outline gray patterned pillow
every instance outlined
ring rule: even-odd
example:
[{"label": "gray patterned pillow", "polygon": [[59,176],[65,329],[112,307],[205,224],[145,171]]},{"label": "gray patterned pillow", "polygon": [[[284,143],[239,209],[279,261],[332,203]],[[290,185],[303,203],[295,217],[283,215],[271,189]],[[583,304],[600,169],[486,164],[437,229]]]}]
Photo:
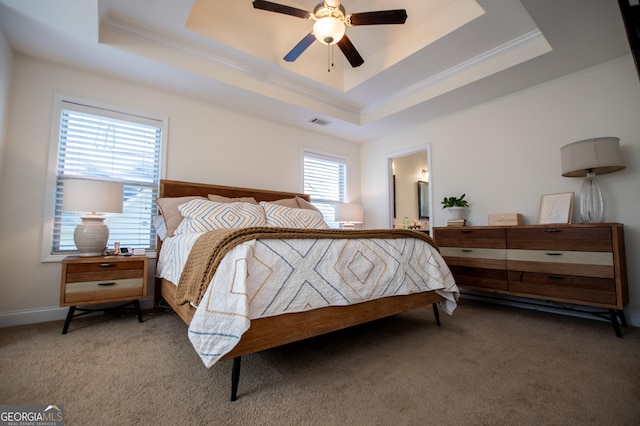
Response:
[{"label": "gray patterned pillow", "polygon": [[174,233],[179,234],[194,232],[205,232],[217,229],[236,228],[243,228],[255,226],[265,226],[266,222],[264,210],[260,205],[256,204],[240,202],[225,203],[215,202],[207,200],[193,200],[179,206],[178,209],[184,218]]},{"label": "gray patterned pillow", "polygon": [[264,208],[267,226],[274,227],[296,228],[317,229],[325,229],[329,228],[325,221],[323,215],[318,211],[309,209],[293,208],[267,202],[260,202],[260,205]]}]

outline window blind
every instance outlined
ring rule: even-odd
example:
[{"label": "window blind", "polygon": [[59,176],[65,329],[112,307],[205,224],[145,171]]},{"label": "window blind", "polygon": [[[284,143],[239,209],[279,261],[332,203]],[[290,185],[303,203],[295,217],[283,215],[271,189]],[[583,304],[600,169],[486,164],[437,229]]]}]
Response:
[{"label": "window blind", "polygon": [[318,208],[323,214],[325,220],[330,227],[334,228],[338,228],[340,224],[335,221],[335,206],[337,203],[344,202],[346,197],[346,174],[347,168],[346,161],[342,159],[325,156],[319,154],[304,152],[304,159],[303,172],[304,178],[304,192],[310,195],[312,204]]},{"label": "window blind", "polygon": [[122,183],[124,187],[123,204],[123,214],[106,215],[105,222],[110,231],[108,246],[112,247],[116,240],[124,247],[155,249],[156,237],[151,218],[157,213],[156,201],[159,185],[162,133],[163,123],[158,120],[62,101],[59,129],[52,246],[51,254],[66,254],[77,251],[73,239],[73,232],[80,219],[81,213],[62,211],[64,179],[81,177]]}]

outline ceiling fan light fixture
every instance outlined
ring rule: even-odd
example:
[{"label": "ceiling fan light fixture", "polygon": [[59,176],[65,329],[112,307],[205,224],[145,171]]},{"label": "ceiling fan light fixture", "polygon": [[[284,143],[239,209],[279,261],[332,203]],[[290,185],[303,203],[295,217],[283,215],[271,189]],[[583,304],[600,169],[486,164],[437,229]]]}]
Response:
[{"label": "ceiling fan light fixture", "polygon": [[345,33],[346,29],[344,22],[334,17],[329,16],[317,20],[313,27],[313,33],[318,41],[326,45],[332,45],[337,43],[341,40]]}]

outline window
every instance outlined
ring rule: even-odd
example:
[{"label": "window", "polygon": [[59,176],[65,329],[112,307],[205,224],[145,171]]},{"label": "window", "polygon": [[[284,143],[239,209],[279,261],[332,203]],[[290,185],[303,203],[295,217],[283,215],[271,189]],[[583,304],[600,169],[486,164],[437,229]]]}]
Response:
[{"label": "window", "polygon": [[108,215],[105,220],[110,232],[108,246],[112,247],[116,240],[124,247],[155,249],[156,237],[152,222],[153,215],[157,214],[156,199],[158,194],[164,121],[85,105],[81,103],[58,99],[57,104],[55,138],[51,156],[55,158],[55,183],[52,209],[51,239],[47,255],[64,255],[77,251],[73,239],[73,234],[76,224],[80,222],[80,213],[62,211],[63,179],[83,177],[124,183],[123,214]]},{"label": "window", "polygon": [[346,179],[347,167],[346,160],[314,153],[304,152],[303,177],[303,192],[310,195],[312,204],[321,210],[328,225],[333,228],[338,228],[339,224],[335,220],[335,204],[346,201]]}]

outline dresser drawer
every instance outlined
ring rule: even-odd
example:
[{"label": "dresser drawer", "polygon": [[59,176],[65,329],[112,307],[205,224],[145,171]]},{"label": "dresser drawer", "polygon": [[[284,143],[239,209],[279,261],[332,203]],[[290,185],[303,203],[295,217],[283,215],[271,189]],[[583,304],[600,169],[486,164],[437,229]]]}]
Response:
[{"label": "dresser drawer", "polygon": [[505,230],[501,229],[487,228],[483,229],[462,227],[458,228],[450,227],[452,228],[434,228],[434,239],[440,247],[465,247],[506,249],[505,238]]},{"label": "dresser drawer", "polygon": [[615,279],[543,273],[539,273],[516,271],[509,271],[508,276],[509,292],[524,295],[537,296],[541,298],[572,303],[579,303],[611,305],[616,305],[616,288]]},{"label": "dresser drawer", "polygon": [[495,269],[506,269],[506,250],[502,249],[478,248],[456,247],[441,247],[440,251],[448,265],[453,265]]},{"label": "dresser drawer", "polygon": [[503,270],[488,269],[471,267],[455,266],[449,266],[457,285],[467,288],[475,288],[485,290],[489,289],[494,290],[501,290],[506,291],[508,288],[508,278],[507,271]]},{"label": "dresser drawer", "polygon": [[551,227],[532,227],[514,228],[506,229],[507,247],[509,249],[548,250],[547,249],[569,251],[600,252],[613,252],[611,227],[604,226],[600,227],[577,227],[553,226]]}]

